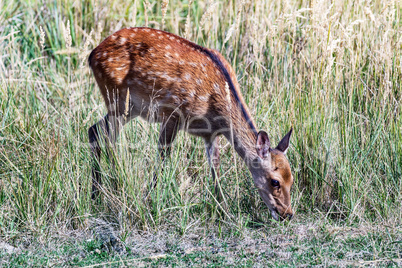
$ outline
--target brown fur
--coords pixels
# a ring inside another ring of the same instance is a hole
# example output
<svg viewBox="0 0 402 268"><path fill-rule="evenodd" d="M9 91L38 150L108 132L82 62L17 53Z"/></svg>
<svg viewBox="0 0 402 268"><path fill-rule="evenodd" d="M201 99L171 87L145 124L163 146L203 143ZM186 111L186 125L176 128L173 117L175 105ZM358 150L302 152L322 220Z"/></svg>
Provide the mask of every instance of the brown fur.
<svg viewBox="0 0 402 268"><path fill-rule="evenodd" d="M99 161L100 152L98 142L101 129L114 141L123 125L132 118L140 116L149 121L162 123L159 143L162 157L164 157L167 146L173 141L178 130L183 129L192 134L204 138L207 146L207 153L212 167L213 176L216 177L214 170L219 162L219 152L211 145L216 144L215 137L222 134L232 143L239 154L245 161L252 173L258 187L263 187L278 200L275 209L284 217L291 214L289 189L293 182L289 165L283 153L271 153L269 160L274 164L281 162L280 174L281 188L275 190L258 184L258 178L263 177L270 181L271 167L255 168L252 164L257 158L261 162L267 162L268 158L259 158L256 148L257 133L254 122L242 97L235 73L229 64L219 52L202 47L175 35L163 31L147 28L131 28L120 30L107 38L93 50L89 58L89 63L108 109L108 116L89 130L90 140L95 159ZM95 168L93 172L95 184L100 184L100 176Z"/></svg>

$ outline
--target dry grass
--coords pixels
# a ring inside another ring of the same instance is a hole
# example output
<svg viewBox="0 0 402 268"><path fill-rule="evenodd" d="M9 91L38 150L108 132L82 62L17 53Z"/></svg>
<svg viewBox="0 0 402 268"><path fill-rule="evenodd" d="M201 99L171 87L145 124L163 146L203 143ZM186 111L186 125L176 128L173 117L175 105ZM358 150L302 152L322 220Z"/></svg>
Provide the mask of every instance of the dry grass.
<svg viewBox="0 0 402 268"><path fill-rule="evenodd" d="M401 265L400 248L396 242L402 239L402 231L399 226L393 228L389 226L378 227L368 226L362 226L358 228L339 226L328 221L324 218L317 218L311 214L309 218L301 217L286 228L282 225L274 223L267 228L248 228L240 234L233 233L231 228L222 228L221 233L211 232L206 233L204 228L194 228L190 234L181 235L162 228L156 232L151 232L135 230L129 233L120 233L127 251L118 254L111 252L94 238L94 233L98 232L97 228L76 230L66 229L61 228L46 239L38 240L28 235L24 236L23 241L20 237L11 242L20 246L7 253L1 250L5 243L0 243L0 264L6 266L40 265L45 266L78 266L82 267L111 266L121 267L122 265L140 267L156 266L161 267L179 266L177 267L200 266L205 267L226 266L237 267L296 266L300 267L323 266L347 267L354 266L385 266L389 267ZM6 247L11 248L7 243Z"/></svg>

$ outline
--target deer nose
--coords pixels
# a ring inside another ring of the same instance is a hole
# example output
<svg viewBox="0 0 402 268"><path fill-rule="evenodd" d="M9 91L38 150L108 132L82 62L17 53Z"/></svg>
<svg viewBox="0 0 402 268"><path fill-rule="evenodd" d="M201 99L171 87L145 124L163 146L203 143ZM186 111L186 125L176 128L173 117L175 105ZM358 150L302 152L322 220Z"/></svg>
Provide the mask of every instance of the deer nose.
<svg viewBox="0 0 402 268"><path fill-rule="evenodd" d="M289 213L287 215L286 213L286 217L289 221L290 220L293 218L293 214Z"/></svg>

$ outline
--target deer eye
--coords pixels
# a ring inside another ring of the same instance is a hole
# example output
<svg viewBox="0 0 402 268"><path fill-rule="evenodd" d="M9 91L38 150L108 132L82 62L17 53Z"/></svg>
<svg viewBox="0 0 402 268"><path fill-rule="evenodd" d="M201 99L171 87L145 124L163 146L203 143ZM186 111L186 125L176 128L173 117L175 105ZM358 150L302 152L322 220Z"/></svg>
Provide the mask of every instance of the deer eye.
<svg viewBox="0 0 402 268"><path fill-rule="evenodd" d="M276 167L275 166L274 171L276 171L280 168Z"/></svg>
<svg viewBox="0 0 402 268"><path fill-rule="evenodd" d="M275 180L272 179L271 181L271 185L274 187L279 187L280 185L279 181Z"/></svg>

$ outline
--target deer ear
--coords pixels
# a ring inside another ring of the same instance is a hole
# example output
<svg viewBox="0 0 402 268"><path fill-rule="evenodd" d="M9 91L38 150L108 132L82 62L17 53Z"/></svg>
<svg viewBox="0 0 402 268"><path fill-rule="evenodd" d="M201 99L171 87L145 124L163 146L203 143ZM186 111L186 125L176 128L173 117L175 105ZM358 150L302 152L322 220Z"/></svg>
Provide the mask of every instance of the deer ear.
<svg viewBox="0 0 402 268"><path fill-rule="evenodd" d="M279 143L276 149L286 154L287 150L289 146L289 143L293 128L291 128L289 132L285 135Z"/></svg>
<svg viewBox="0 0 402 268"><path fill-rule="evenodd" d="M265 131L260 131L257 136L257 138L256 149L259 157L263 159L267 158L268 154L270 150L270 143L268 135Z"/></svg>

